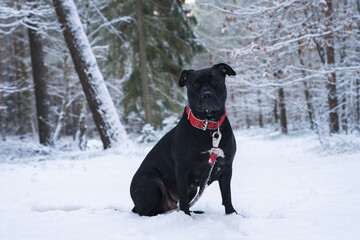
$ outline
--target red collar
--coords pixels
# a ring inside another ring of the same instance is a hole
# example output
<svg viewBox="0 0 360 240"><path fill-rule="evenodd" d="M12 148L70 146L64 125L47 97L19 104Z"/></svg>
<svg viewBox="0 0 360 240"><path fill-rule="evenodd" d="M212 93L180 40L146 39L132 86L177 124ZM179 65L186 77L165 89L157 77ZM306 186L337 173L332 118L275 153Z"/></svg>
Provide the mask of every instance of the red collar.
<svg viewBox="0 0 360 240"><path fill-rule="evenodd" d="M205 131L207 129L215 130L219 128L217 127L220 127L224 121L226 116L226 110L225 110L223 115L220 120L221 121L216 122L216 121L203 120L199 119L196 117L195 116L188 105L187 104L186 109L187 114L190 122L194 127Z"/></svg>

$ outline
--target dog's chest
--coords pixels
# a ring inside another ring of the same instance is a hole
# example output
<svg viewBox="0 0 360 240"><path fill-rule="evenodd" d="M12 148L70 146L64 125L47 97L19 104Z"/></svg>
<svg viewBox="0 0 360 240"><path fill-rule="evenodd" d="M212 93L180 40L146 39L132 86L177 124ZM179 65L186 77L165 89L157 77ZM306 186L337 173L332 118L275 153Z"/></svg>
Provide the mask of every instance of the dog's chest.
<svg viewBox="0 0 360 240"><path fill-rule="evenodd" d="M214 166L212 168L211 166L208 162L209 156L210 158L210 153L207 153L205 159L202 155L202 161L194 166L194 168L190 171L189 178L190 187L196 187L204 185L204 184L209 176L210 174L209 184L214 181L218 179L225 167L225 161L226 161L224 157L219 157L217 158Z"/></svg>

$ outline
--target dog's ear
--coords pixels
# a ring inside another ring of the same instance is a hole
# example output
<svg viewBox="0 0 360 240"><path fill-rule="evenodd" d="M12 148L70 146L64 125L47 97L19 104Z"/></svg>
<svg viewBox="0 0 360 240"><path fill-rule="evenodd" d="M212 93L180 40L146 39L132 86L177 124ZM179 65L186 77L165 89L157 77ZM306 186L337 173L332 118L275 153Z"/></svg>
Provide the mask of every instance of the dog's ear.
<svg viewBox="0 0 360 240"><path fill-rule="evenodd" d="M186 82L190 73L191 72L195 70L183 70L180 75L179 82L179 86L182 87L186 85Z"/></svg>
<svg viewBox="0 0 360 240"><path fill-rule="evenodd" d="M219 71L225 75L234 76L236 75L235 71L228 65L224 63L220 63L213 66L213 68L215 68L219 70Z"/></svg>

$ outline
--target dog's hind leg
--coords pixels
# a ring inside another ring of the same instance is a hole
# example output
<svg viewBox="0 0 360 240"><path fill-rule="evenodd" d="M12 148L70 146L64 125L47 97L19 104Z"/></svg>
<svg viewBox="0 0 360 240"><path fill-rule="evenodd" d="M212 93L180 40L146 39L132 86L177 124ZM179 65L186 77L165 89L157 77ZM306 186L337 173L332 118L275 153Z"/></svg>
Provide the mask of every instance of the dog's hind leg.
<svg viewBox="0 0 360 240"><path fill-rule="evenodd" d="M135 205L132 210L133 213L138 213L135 207Z"/></svg>
<svg viewBox="0 0 360 240"><path fill-rule="evenodd" d="M151 179L147 179L146 181L140 182L136 184L132 182L131 191L131 196L133 201L135 205L132 211L139 214L141 216L154 216L162 212L159 207L161 204L161 194L160 190L155 181Z"/></svg>

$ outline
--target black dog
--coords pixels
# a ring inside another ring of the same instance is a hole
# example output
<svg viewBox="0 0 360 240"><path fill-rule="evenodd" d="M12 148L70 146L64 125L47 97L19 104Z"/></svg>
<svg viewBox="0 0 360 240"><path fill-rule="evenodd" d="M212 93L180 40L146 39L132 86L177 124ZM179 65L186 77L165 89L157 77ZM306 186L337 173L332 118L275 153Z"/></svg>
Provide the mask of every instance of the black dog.
<svg viewBox="0 0 360 240"><path fill-rule="evenodd" d="M228 64L221 63L209 68L198 70L185 70L181 72L179 83L180 87L187 86L188 104L179 123L158 142L148 154L135 174L130 187L131 196L135 205L132 211L142 216L153 216L176 208L179 200L180 210L190 215L189 209L198 198L206 186L218 179L226 215L236 212L231 201L230 183L232 175L232 163L236 148L235 139L225 111L225 103L227 96L225 81L225 75L237 75Z"/></svg>

